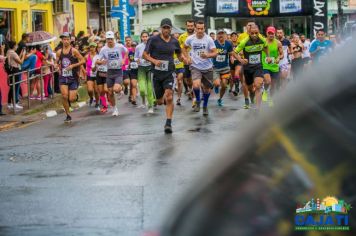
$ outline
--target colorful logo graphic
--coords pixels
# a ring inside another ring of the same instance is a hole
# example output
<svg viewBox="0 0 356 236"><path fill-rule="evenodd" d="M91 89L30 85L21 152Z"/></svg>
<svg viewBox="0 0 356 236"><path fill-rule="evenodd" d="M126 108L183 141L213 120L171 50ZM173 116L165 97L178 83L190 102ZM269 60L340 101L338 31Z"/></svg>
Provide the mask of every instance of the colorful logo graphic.
<svg viewBox="0 0 356 236"><path fill-rule="evenodd" d="M339 200L335 197L328 196L322 200L318 199L312 199L302 205L297 205L295 221L295 230L350 230L349 225L349 218L348 213L352 207L343 200Z"/></svg>
<svg viewBox="0 0 356 236"><path fill-rule="evenodd" d="M250 11L250 15L252 16L256 15L257 16L268 15L269 13L270 7L272 0L247 0L248 7Z"/></svg>

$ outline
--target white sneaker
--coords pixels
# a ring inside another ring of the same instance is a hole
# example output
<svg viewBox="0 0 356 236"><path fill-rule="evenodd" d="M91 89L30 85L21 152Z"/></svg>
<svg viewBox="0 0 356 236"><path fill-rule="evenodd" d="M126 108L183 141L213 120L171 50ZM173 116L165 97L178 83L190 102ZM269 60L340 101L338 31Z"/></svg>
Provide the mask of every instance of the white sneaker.
<svg viewBox="0 0 356 236"><path fill-rule="evenodd" d="M13 107L13 104L11 104L13 103L9 104L6 106L10 109L14 108Z"/></svg>
<svg viewBox="0 0 356 236"><path fill-rule="evenodd" d="M18 104L15 104L15 109L23 109L23 107Z"/></svg>
<svg viewBox="0 0 356 236"><path fill-rule="evenodd" d="M137 107L137 108L141 109L145 109L147 107L143 104Z"/></svg>
<svg viewBox="0 0 356 236"><path fill-rule="evenodd" d="M153 114L154 112L153 108L152 107L148 109L147 113L149 114Z"/></svg>
<svg viewBox="0 0 356 236"><path fill-rule="evenodd" d="M115 107L113 112L112 115L113 116L118 116L119 114L119 112L117 108Z"/></svg>

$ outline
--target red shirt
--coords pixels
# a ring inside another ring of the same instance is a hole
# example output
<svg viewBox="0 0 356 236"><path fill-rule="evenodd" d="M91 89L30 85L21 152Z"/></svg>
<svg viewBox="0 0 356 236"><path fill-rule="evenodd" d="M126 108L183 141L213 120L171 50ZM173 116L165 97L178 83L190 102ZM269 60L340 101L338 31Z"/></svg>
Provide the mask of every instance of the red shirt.
<svg viewBox="0 0 356 236"><path fill-rule="evenodd" d="M42 53L40 51L36 51L37 60L36 61L35 68L39 68L42 67L42 62L44 57Z"/></svg>

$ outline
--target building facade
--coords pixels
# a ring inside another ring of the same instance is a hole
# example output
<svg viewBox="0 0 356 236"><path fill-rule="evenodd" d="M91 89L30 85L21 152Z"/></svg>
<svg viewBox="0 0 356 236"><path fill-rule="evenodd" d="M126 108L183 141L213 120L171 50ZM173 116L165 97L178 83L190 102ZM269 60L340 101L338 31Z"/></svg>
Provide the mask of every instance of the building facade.
<svg viewBox="0 0 356 236"><path fill-rule="evenodd" d="M88 24L87 13L87 4L86 0L0 0L0 34L3 39L19 41L23 33L28 32L40 31L43 30L58 36L65 31L76 33L82 31L86 32L86 28Z"/></svg>

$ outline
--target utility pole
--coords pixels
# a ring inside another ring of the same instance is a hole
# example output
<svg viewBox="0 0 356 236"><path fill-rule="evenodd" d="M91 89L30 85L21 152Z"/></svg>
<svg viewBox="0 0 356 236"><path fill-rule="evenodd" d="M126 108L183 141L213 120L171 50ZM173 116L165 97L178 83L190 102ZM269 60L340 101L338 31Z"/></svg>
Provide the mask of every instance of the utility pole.
<svg viewBox="0 0 356 236"><path fill-rule="evenodd" d="M341 0L337 0L338 12L338 28L340 33L343 29L343 14L344 16L343 11L343 7L342 9L343 1Z"/></svg>
<svg viewBox="0 0 356 236"><path fill-rule="evenodd" d="M143 3L142 5L142 0L138 0L138 12L139 28L139 35L142 31L143 29L143 25L142 18L143 20L142 11L142 7Z"/></svg>
<svg viewBox="0 0 356 236"><path fill-rule="evenodd" d="M105 33L107 30L107 2L106 1L108 0L104 0L104 25Z"/></svg>

